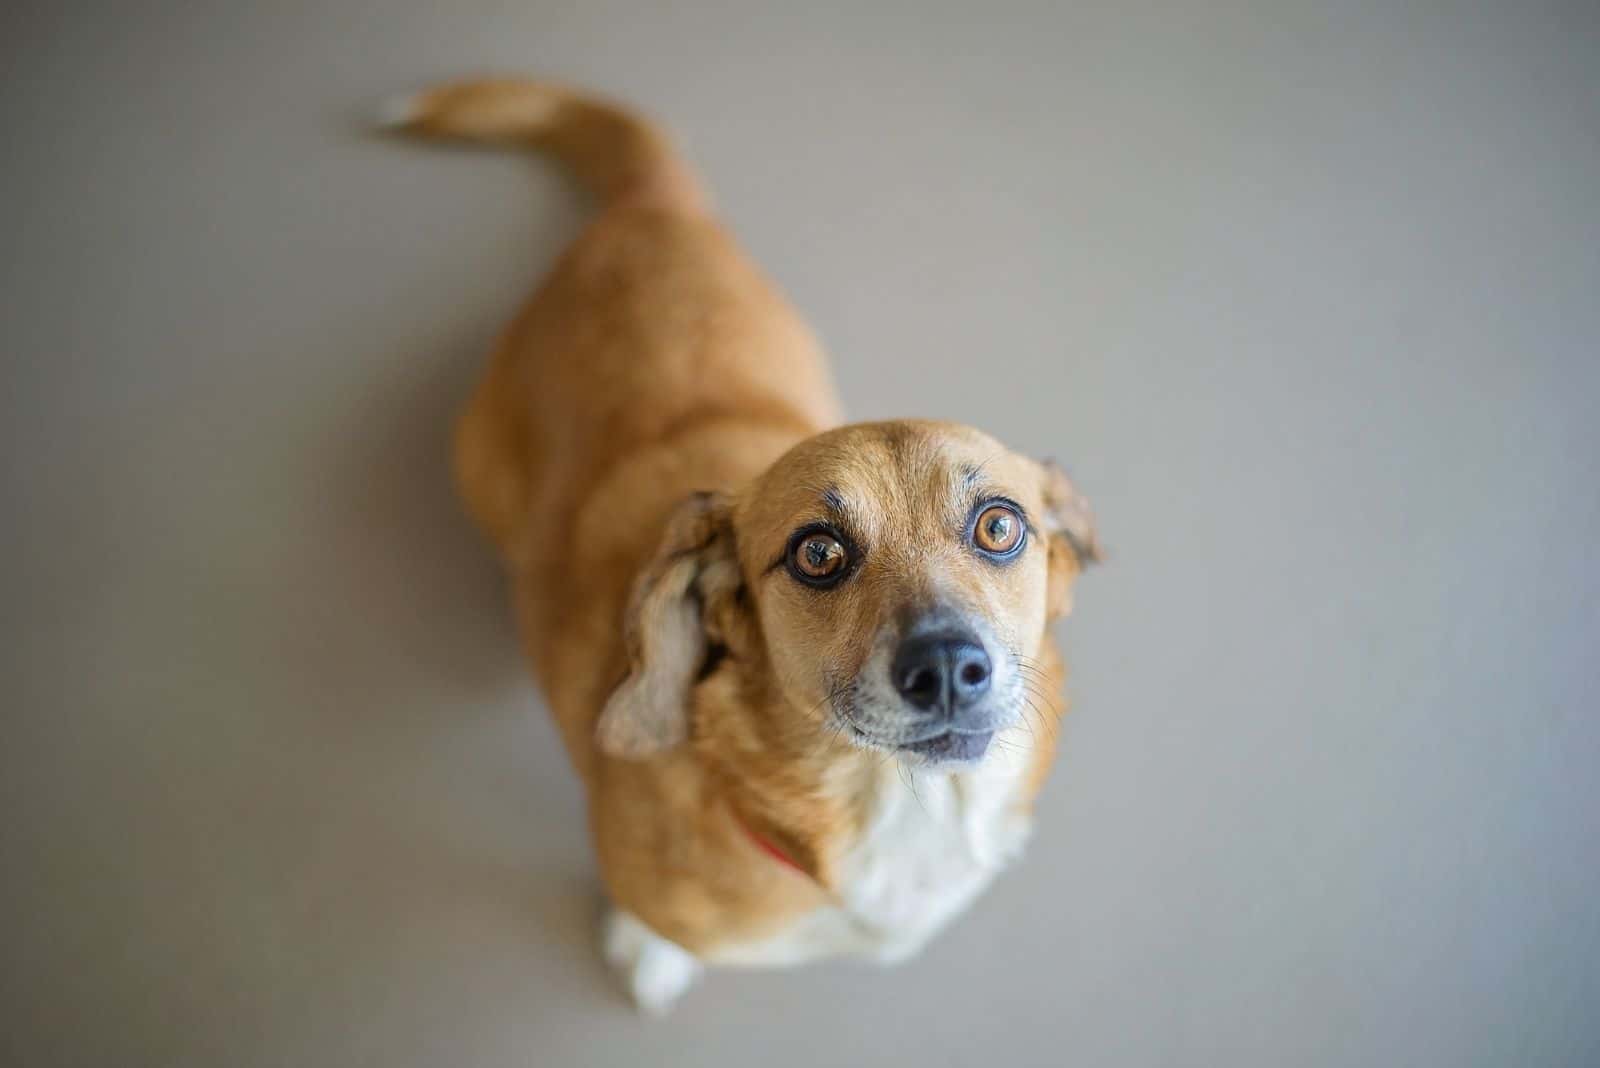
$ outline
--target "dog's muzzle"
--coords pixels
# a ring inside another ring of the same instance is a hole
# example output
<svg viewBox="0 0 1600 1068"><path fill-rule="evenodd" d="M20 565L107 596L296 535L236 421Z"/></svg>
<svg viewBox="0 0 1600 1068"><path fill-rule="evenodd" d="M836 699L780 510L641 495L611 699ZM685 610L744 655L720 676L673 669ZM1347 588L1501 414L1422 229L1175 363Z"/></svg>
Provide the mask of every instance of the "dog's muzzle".
<svg viewBox="0 0 1600 1068"><path fill-rule="evenodd" d="M891 682L907 706L924 720L929 736L904 747L935 760L973 761L985 752L997 725L984 699L990 692L993 667L982 642L974 633L961 629L945 629L908 636L901 643L890 665Z"/></svg>

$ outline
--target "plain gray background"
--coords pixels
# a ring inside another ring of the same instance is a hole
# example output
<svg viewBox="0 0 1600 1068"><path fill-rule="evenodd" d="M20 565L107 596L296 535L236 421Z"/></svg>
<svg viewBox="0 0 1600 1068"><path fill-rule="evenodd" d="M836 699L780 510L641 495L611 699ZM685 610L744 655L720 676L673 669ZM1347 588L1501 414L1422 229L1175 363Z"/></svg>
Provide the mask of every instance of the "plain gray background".
<svg viewBox="0 0 1600 1068"><path fill-rule="evenodd" d="M1409 6L672 4L506 2L275 3L7 5L2 42L6 731L0 807L6 899L0 1053L14 1065L1576 1065L1600 1063L1599 791L1600 575L1600 18L1592 5ZM1112 562L1085 580L1062 639L1075 668L1067 743L1029 857L923 958L895 972L844 963L782 974L716 974L664 1024L635 1019L593 952L594 882L578 792L516 653L498 575L452 499L444 459L450 420L492 337L581 220L573 189L536 160L390 143L363 132L362 117L386 93L485 69L558 76L636 101L669 122L709 178L727 220L806 312L831 349L851 415L957 417L1070 466L1097 506Z"/></svg>

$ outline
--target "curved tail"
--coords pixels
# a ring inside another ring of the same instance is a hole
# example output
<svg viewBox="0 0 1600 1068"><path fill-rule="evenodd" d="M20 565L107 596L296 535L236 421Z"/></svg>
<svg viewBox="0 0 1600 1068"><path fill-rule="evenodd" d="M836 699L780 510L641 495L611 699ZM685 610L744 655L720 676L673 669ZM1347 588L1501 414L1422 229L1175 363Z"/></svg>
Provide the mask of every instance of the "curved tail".
<svg viewBox="0 0 1600 1068"><path fill-rule="evenodd" d="M549 83L515 79L486 79L445 83L394 101L385 107L382 119L388 128L424 136L523 147L545 151L564 162L606 205L625 196L690 211L703 209L705 198L699 182L659 128L629 110L596 97Z"/></svg>

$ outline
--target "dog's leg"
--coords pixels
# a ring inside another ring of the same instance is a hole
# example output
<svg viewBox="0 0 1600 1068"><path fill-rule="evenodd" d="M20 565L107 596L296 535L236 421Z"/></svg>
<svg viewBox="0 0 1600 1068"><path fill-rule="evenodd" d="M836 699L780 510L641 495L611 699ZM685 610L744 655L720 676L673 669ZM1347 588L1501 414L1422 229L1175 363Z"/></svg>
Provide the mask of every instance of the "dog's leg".
<svg viewBox="0 0 1600 1068"><path fill-rule="evenodd" d="M616 971L639 1009L651 1015L663 1016L701 974L703 966L698 959L674 943L659 936L630 913L613 908L607 912L603 933L603 954Z"/></svg>

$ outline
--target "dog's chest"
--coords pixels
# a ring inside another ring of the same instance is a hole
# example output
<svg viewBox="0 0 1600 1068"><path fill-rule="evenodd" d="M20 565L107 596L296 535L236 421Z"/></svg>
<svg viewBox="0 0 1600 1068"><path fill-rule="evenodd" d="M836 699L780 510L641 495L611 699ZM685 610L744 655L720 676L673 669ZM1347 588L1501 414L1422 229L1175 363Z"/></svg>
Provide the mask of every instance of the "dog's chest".
<svg viewBox="0 0 1600 1068"><path fill-rule="evenodd" d="M862 834L838 862L834 884L837 905L816 909L773 936L754 942L726 944L707 954L711 963L750 966L780 966L840 955L865 956L888 963L911 955L969 905L1025 843L1031 822L1020 792L1031 755L1024 747L1005 747L972 772L959 775L908 772L891 764L880 774Z"/></svg>
<svg viewBox="0 0 1600 1068"><path fill-rule="evenodd" d="M916 773L893 767L881 776L875 802L862 837L840 863L838 885L842 908L867 939L877 943L874 954L893 958L913 951L968 905L1006 863L1021 851L1029 829L1029 818L1017 795L1026 764L1015 751L997 752L977 770L961 775Z"/></svg>

